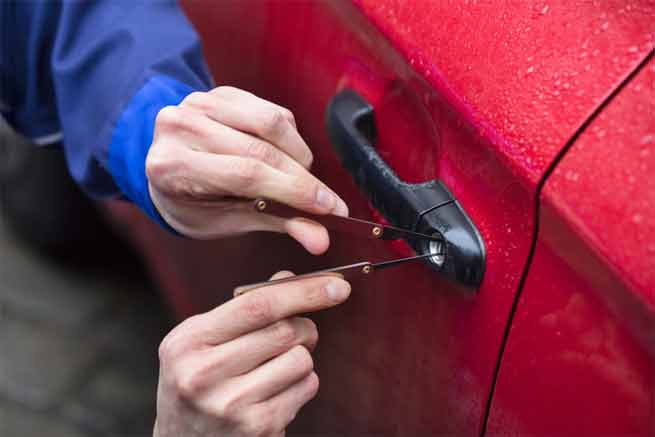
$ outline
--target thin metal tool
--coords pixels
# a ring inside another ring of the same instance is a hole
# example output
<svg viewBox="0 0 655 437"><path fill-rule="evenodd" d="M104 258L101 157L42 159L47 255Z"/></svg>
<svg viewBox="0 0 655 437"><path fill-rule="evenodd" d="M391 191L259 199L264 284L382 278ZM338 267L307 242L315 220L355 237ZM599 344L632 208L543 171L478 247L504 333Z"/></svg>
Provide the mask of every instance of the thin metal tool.
<svg viewBox="0 0 655 437"><path fill-rule="evenodd" d="M414 261L439 255L439 253L429 253L415 256L374 263L367 261L360 262L348 265L331 268L289 277L250 284L237 287L234 291L234 296L236 297L255 289L294 281L307 278L325 276L335 276L348 279L352 279L356 277L368 275L376 271Z"/></svg>
<svg viewBox="0 0 655 437"><path fill-rule="evenodd" d="M299 211L283 204L260 198L254 201L253 206L256 211L284 218L294 218L298 217L307 218L317 222L330 230L355 236L383 240L410 239L429 240L430 253L403 258L374 263L367 261L321 270L291 277L254 283L237 287L234 291L235 297L258 288L294 281L305 278L330 275L345 278L367 275L375 271L422 259L429 258L434 262L440 257L443 263L443 239L439 234L432 235L424 234L392 226L354 218L331 215L323 215L311 214Z"/></svg>
<svg viewBox="0 0 655 437"><path fill-rule="evenodd" d="M441 241L441 237L437 235L428 235L388 225L355 218L332 215L321 215L302 212L283 204L266 199L259 199L254 201L253 206L256 211L284 218L293 218L300 217L309 219L317 222L325 227L329 230L364 237L383 240L410 239Z"/></svg>

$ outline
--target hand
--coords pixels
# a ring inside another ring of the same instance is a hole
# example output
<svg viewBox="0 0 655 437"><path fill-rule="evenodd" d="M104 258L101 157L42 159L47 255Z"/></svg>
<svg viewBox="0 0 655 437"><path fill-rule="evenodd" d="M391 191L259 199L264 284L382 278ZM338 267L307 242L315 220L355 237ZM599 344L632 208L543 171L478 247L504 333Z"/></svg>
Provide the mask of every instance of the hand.
<svg viewBox="0 0 655 437"><path fill-rule="evenodd" d="M207 239L259 230L286 232L313 254L323 253L329 245L327 231L316 223L300 219L284 220L252 211L250 203L243 200L264 197L279 201L301 210L322 214L348 215L347 206L337 195L308 171L312 162L312 153L297 131L293 115L289 110L233 87L219 87L209 92L195 92L186 97L180 105L165 107L159 113L156 120L153 141L146 160L146 170L151 198L164 220L180 233L194 238Z"/></svg>
<svg viewBox="0 0 655 437"><path fill-rule="evenodd" d="M350 293L350 284L336 277L315 277L258 289L233 299L209 312L189 318L169 333L160 345L160 372L157 405L157 418L154 437L280 436L302 406L316 395L319 383L310 353L317 343L318 335L315 324L310 320L296 315L315 311L338 305L347 299ZM279 272L273 279L292 275L287 272Z"/></svg>

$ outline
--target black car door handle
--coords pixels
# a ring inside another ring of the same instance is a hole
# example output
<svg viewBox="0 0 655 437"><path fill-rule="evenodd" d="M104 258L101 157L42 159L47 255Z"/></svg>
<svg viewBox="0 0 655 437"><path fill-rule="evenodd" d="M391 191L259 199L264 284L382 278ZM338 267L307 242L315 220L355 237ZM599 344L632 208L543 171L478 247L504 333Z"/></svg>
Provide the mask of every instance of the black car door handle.
<svg viewBox="0 0 655 437"><path fill-rule="evenodd" d="M391 224L418 232L431 234L438 233L444 239L443 258L425 261L434 269L442 273L450 280L472 289L477 289L482 281L485 265L485 250L483 241L477 229L459 203L438 179L416 185L403 182L379 155L373 146L377 132L373 107L354 91L346 88L332 98L327 109L327 128L329 137L342 163L372 204ZM418 254L430 253L429 241L408 241Z"/></svg>

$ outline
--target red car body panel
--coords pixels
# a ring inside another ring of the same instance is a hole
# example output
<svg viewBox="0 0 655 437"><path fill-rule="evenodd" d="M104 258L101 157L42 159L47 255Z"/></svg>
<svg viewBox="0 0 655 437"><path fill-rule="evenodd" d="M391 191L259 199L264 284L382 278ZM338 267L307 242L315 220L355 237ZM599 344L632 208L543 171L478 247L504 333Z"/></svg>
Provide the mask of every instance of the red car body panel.
<svg viewBox="0 0 655 437"><path fill-rule="evenodd" d="M653 25L655 2L651 1L509 1L437 1L357 0L363 11L381 30L404 56L413 68L436 88L458 101L458 108L488 141L492 152L506 160L514 172L532 188L540 180L546 169L574 132L613 89L625 78L653 47L655 40Z"/></svg>
<svg viewBox="0 0 655 437"><path fill-rule="evenodd" d="M651 241L655 232L655 89L655 60L651 60L585 131L550 176L542 192L539 237L533 260L518 306L501 366L489 421L488 432L521 435L543 434L578 435L655 435L655 244Z"/></svg>
<svg viewBox="0 0 655 437"><path fill-rule="evenodd" d="M655 3L611 3L572 8L565 3L460 4L363 0L354 5L349 2L186 2L187 12L201 34L209 64L217 83L240 87L290 108L315 155L314 173L344 197L354 217L377 216L339 162L325 133L324 112L330 98L344 88L353 88L373 105L378 129L377 150L404 181L417 182L439 178L457 198L483 236L487 252L485 277L477 294L455 286L421 264L390 270L353 284L353 297L343 306L314 316L322 333L315 364L322 383L318 398L304 408L295 426L304 432L398 435L424 435L442 433L470 435L482 433L505 334L534 237L538 185L551 163L586 120L635 68L653 47L652 18L655 14ZM138 244L180 318L210 308L227 298L233 286L261 279L283 268L299 272L356 261L389 259L407 251L407 246L341 238L333 234L330 252L318 258L308 256L286 236L256 235L214 242L196 242L168 235L123 205L113 205L112 214Z"/></svg>

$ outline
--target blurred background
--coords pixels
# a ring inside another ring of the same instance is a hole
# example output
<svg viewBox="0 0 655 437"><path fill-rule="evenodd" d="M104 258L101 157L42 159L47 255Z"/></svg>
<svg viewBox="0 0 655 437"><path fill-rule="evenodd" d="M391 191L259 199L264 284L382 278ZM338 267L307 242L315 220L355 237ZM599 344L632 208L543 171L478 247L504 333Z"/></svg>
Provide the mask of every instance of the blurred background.
<svg viewBox="0 0 655 437"><path fill-rule="evenodd" d="M93 205L67 184L59 184L43 187L43 178L66 177L61 151L35 148L8 130L0 120L0 437L151 436L155 415L155 400L158 370L157 348L161 339L172 326L167 310L149 282L137 257L103 222ZM75 235L58 235L60 220L67 220ZM39 208L43 223L31 223L29 208ZM26 198L34 199L34 190L39 190L38 201L25 202ZM44 230L40 235L29 231L38 228ZM57 171L63 170L62 175L44 173ZM69 210L76 210L77 214L67 215Z"/></svg>

